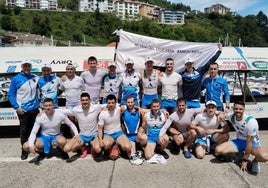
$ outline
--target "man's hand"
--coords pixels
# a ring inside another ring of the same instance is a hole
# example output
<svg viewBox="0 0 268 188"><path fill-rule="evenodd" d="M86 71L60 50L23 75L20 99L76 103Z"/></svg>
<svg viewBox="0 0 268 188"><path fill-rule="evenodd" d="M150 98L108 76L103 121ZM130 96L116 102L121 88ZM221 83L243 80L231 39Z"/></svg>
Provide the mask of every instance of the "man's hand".
<svg viewBox="0 0 268 188"><path fill-rule="evenodd" d="M19 108L15 111L20 115L24 115L25 111L23 109Z"/></svg>
<svg viewBox="0 0 268 188"><path fill-rule="evenodd" d="M241 168L239 168L243 171L247 171L247 161L243 161L241 165Z"/></svg>
<svg viewBox="0 0 268 188"><path fill-rule="evenodd" d="M218 43L218 47L221 52L222 50L222 44L220 43Z"/></svg>
<svg viewBox="0 0 268 188"><path fill-rule="evenodd" d="M158 140L161 145L164 145L165 144L165 140L163 136L159 136Z"/></svg>
<svg viewBox="0 0 268 188"><path fill-rule="evenodd" d="M33 147L29 147L29 149L30 153L31 153L35 154L37 150L35 146L31 146Z"/></svg>
<svg viewBox="0 0 268 188"><path fill-rule="evenodd" d="M61 81L64 82L67 80L67 76L65 75L64 74L61 78Z"/></svg>

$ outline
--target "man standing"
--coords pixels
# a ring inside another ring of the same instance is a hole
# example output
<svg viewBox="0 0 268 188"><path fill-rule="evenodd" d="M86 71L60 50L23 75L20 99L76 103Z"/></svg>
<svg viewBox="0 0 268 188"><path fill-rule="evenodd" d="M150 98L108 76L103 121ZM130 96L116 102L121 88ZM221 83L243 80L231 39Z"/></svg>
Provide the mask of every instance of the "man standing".
<svg viewBox="0 0 268 188"><path fill-rule="evenodd" d="M234 128L236 132L236 139L230 140L218 145L215 150L215 153L217 156L222 155L231 154L240 152L244 152L243 160L241 166L241 171L247 171L247 164L251 153L255 157L252 161L252 167L251 171L255 173L260 172L260 166L259 162L268 162L268 151L260 144L259 135L259 128L257 120L253 117L245 114L245 103L241 101L235 102L233 107L234 113L229 113L224 116L230 121Z"/></svg>
<svg viewBox="0 0 268 188"><path fill-rule="evenodd" d="M182 89L183 93L183 97L187 99L187 108L198 108L200 107L201 89L202 81L203 77L208 70L211 63L215 62L220 55L222 50L222 48L221 44L218 44L219 51L204 65L196 69L194 67L194 61L190 58L188 57L185 62L185 67L186 67L185 71L181 73L182 78L183 82Z"/></svg>
<svg viewBox="0 0 268 188"><path fill-rule="evenodd" d="M136 106L140 106L139 103L140 87L141 83L140 82L141 78L140 73L136 71L133 67L134 65L134 61L131 59L127 59L125 62L126 70L121 74L122 80L123 78L122 87L122 96L121 103L122 105L126 105L126 101L127 97L131 95L134 97L135 105Z"/></svg>
<svg viewBox="0 0 268 188"><path fill-rule="evenodd" d="M35 121L36 116L39 112L39 104L37 96L37 89L38 77L34 74L31 73L32 65L30 62L26 61L21 64L22 71L11 80L10 88L8 94L9 100L12 106L16 111L19 118L20 126L20 135L21 147L27 141L30 134ZM28 158L28 152L22 149L21 155L21 159L24 160Z"/></svg>
<svg viewBox="0 0 268 188"><path fill-rule="evenodd" d="M120 117L121 119L121 108L116 103L116 97L111 94L107 96L107 109L102 111L99 116L98 136L100 144L100 145L104 150L108 150L109 148L109 154L110 158L114 160L118 158L119 155L117 145L121 147L122 150L126 152L129 158L131 157L131 144L127 137L123 134L121 126Z"/></svg>
<svg viewBox="0 0 268 188"><path fill-rule="evenodd" d="M169 157L168 156L165 152L166 157L162 156L164 155L155 154L156 144L159 144L161 148L161 151L164 151L164 149L168 145L169 139L167 135L165 133L163 136L163 140L159 140L159 135L160 131L164 124L166 120L164 113L160 111L160 101L158 100L153 100L151 104L151 110L144 115L141 127L139 129L138 135L138 139L140 143L144 148L145 159L150 163L166 163L166 159L164 159Z"/></svg>
<svg viewBox="0 0 268 188"><path fill-rule="evenodd" d="M59 84L60 84L60 79L54 75L52 75L51 65L47 63L44 63L41 70L42 70L42 76L39 78L38 83L38 87L40 90L41 95L40 98L40 106L43 108L44 99L47 98L51 98L53 101L54 108L58 108L58 100L57 100Z"/></svg>
<svg viewBox="0 0 268 188"><path fill-rule="evenodd" d="M24 150L30 151L30 152L35 154L37 152L41 153L40 154L40 160L47 154L50 152L52 146L56 146L59 151L62 155L63 159L68 159L69 157L67 153L66 153L62 150L67 141L66 138L61 135L60 134L60 130L62 122L66 123L72 130L77 137L78 133L78 132L75 125L69 120L67 116L60 112L54 110L53 100L47 97L44 101L44 105L45 113L43 113L39 116L36 118L35 123L30 135L28 142L26 142L23 146ZM36 138L40 128L41 128L41 132L37 139Z"/></svg>
<svg viewBox="0 0 268 188"><path fill-rule="evenodd" d="M141 107L144 108L150 109L151 104L152 100L157 99L158 99L158 95L157 90L158 92L159 73L158 71L153 69L154 61L151 57L147 57L145 63L145 69L142 75L142 100Z"/></svg>
<svg viewBox="0 0 268 188"><path fill-rule="evenodd" d="M103 88L104 92L103 97L103 104L106 104L106 97L110 94L111 94L115 95L117 99L119 98L119 94L121 89L122 79L120 75L116 73L116 66L117 66L115 62L114 61L110 61L108 65L108 74L104 76L103 81Z"/></svg>
<svg viewBox="0 0 268 188"><path fill-rule="evenodd" d="M161 102L162 102L161 106L162 108L167 110L170 114L175 111L176 105L176 100L180 97L182 96L181 85L182 87L182 79L181 75L180 75L173 70L174 66L174 60L170 58L169 57L166 61L165 65L166 69L165 73L161 76L159 77L159 81L161 85L162 89Z"/></svg>
<svg viewBox="0 0 268 188"><path fill-rule="evenodd" d="M97 104L99 103L99 100L101 88L103 78L107 73L106 69L105 71L97 68L98 62L96 57L92 56L91 55L88 59L89 70L82 72L80 76L83 80L85 84L85 91L90 94L92 103Z"/></svg>
<svg viewBox="0 0 268 188"><path fill-rule="evenodd" d="M224 111L224 110L222 99L224 93L225 101L225 107L228 111L229 110L230 98L229 90L227 81L223 78L219 76L218 75L219 67L217 63L214 62L210 64L209 69L209 74L210 76L204 79L202 85L202 89L206 89L206 101L212 100L216 102L218 111Z"/></svg>
<svg viewBox="0 0 268 188"><path fill-rule="evenodd" d="M68 64L66 67L66 77L62 78L61 82L60 83L60 87L59 89L65 92L66 98L66 108L70 109L80 104L80 99L79 97L84 89L84 82L82 78L76 75L75 74L76 69L75 68L73 65L74 64Z"/></svg>
<svg viewBox="0 0 268 188"><path fill-rule="evenodd" d="M64 150L66 152L75 151L78 149L82 149L82 152L80 156L81 158L85 158L87 155L88 150L89 152L89 147L86 147L85 144L88 143L92 146L90 151L93 158L99 153L101 152L101 148L100 147L97 133L98 127L98 116L101 110L102 110L102 106L98 104L94 105L90 104L90 96L87 92L83 92L80 97L81 105L77 106L72 109L64 109L63 111L70 116L74 116L76 119L78 123L79 129L80 129L79 136L75 137L74 137L65 145Z"/></svg>
<svg viewBox="0 0 268 188"><path fill-rule="evenodd" d="M190 123L189 127L194 130L195 130L198 136L195 142L196 145L195 150L196 156L199 160L200 159L204 158L206 151L210 152L210 148L212 148L212 144L214 146L222 143L228 140L229 138L229 133L228 135L229 129L227 123L219 120L215 113L216 111L216 103L213 101L207 101L206 104L206 112L201 113L196 116L194 120ZM221 126L220 130L219 126Z"/></svg>
<svg viewBox="0 0 268 188"><path fill-rule="evenodd" d="M195 140L197 135L195 131L191 129L189 129L189 125L194 118L195 115L203 111L203 109L201 108L191 109L187 109L186 106L186 99L180 97L177 101L177 110L170 115L164 125L161 129L159 136L159 139L162 143L163 137L163 136L166 132L168 129L177 147L179 147L184 143L185 143L183 147L183 153L186 159L187 158L191 158L191 152L189 151L189 147Z"/></svg>

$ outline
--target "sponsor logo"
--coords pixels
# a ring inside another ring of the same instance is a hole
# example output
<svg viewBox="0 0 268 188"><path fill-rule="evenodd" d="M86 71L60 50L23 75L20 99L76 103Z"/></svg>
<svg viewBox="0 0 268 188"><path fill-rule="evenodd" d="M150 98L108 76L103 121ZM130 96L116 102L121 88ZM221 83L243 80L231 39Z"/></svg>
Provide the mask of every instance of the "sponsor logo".
<svg viewBox="0 0 268 188"><path fill-rule="evenodd" d="M268 62L264 61L256 61L252 62L252 64L255 68L260 69L268 69Z"/></svg>
<svg viewBox="0 0 268 188"><path fill-rule="evenodd" d="M5 72L10 73L14 73L16 70L17 66L15 65L11 66L8 66L7 71Z"/></svg>
<svg viewBox="0 0 268 188"><path fill-rule="evenodd" d="M66 64L73 63L72 60L52 60L50 64Z"/></svg>
<svg viewBox="0 0 268 188"><path fill-rule="evenodd" d="M107 69L108 65L108 63L112 60L98 60L97 70L98 69ZM89 69L88 60L84 60L83 65L83 70L88 70Z"/></svg>
<svg viewBox="0 0 268 188"><path fill-rule="evenodd" d="M246 108L245 110L248 114L253 113L259 113L264 112L264 107L262 106L258 107L250 108Z"/></svg>

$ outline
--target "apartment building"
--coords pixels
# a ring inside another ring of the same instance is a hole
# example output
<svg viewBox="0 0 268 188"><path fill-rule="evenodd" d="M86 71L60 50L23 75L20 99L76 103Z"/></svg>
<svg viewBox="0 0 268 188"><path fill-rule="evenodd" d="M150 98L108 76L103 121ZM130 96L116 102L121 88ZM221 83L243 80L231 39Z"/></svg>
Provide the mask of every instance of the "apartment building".
<svg viewBox="0 0 268 188"><path fill-rule="evenodd" d="M222 15L224 15L229 12L231 11L231 9L221 4L214 4L216 5L212 5L211 7L204 8L204 12L207 13L211 13L213 12L218 13Z"/></svg>
<svg viewBox="0 0 268 188"><path fill-rule="evenodd" d="M53 10L57 10L58 5L57 0L6 0L6 5L9 6L17 6L22 8L37 9L44 9Z"/></svg>
<svg viewBox="0 0 268 188"><path fill-rule="evenodd" d="M124 20L128 20L135 19L133 20L139 19L139 8L141 4L139 1L128 1L120 0L118 1L114 1L114 11L117 16Z"/></svg>
<svg viewBox="0 0 268 188"><path fill-rule="evenodd" d="M162 9L160 12L159 18L159 22L162 24L175 24L173 25L178 24L183 25L185 23L184 20L184 12L182 11L174 11L166 10Z"/></svg>
<svg viewBox="0 0 268 188"><path fill-rule="evenodd" d="M150 4L146 3L141 3L139 11L140 16L143 18L155 19L157 20L159 16L161 8L155 5Z"/></svg>
<svg viewBox="0 0 268 188"><path fill-rule="evenodd" d="M78 5L80 13L81 12L94 12L98 7L99 11L99 12L103 13L112 12L113 10L113 0L101 0L103 1L97 0L80 0Z"/></svg>
<svg viewBox="0 0 268 188"><path fill-rule="evenodd" d="M53 46L53 44L52 39L48 38L47 38L43 36L32 34L26 34L16 33L9 36L13 36L14 38L15 39L11 40L11 46L16 47L37 47L41 46L44 47Z"/></svg>

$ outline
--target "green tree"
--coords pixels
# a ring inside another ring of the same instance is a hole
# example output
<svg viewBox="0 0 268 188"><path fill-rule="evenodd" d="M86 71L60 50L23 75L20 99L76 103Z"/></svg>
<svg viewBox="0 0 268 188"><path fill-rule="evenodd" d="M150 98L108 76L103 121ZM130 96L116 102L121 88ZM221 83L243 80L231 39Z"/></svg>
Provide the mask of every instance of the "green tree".
<svg viewBox="0 0 268 188"><path fill-rule="evenodd" d="M10 31L17 31L17 27L16 26L15 21L12 17L8 15L4 15L3 17L2 15L1 21L1 25L2 29Z"/></svg>

